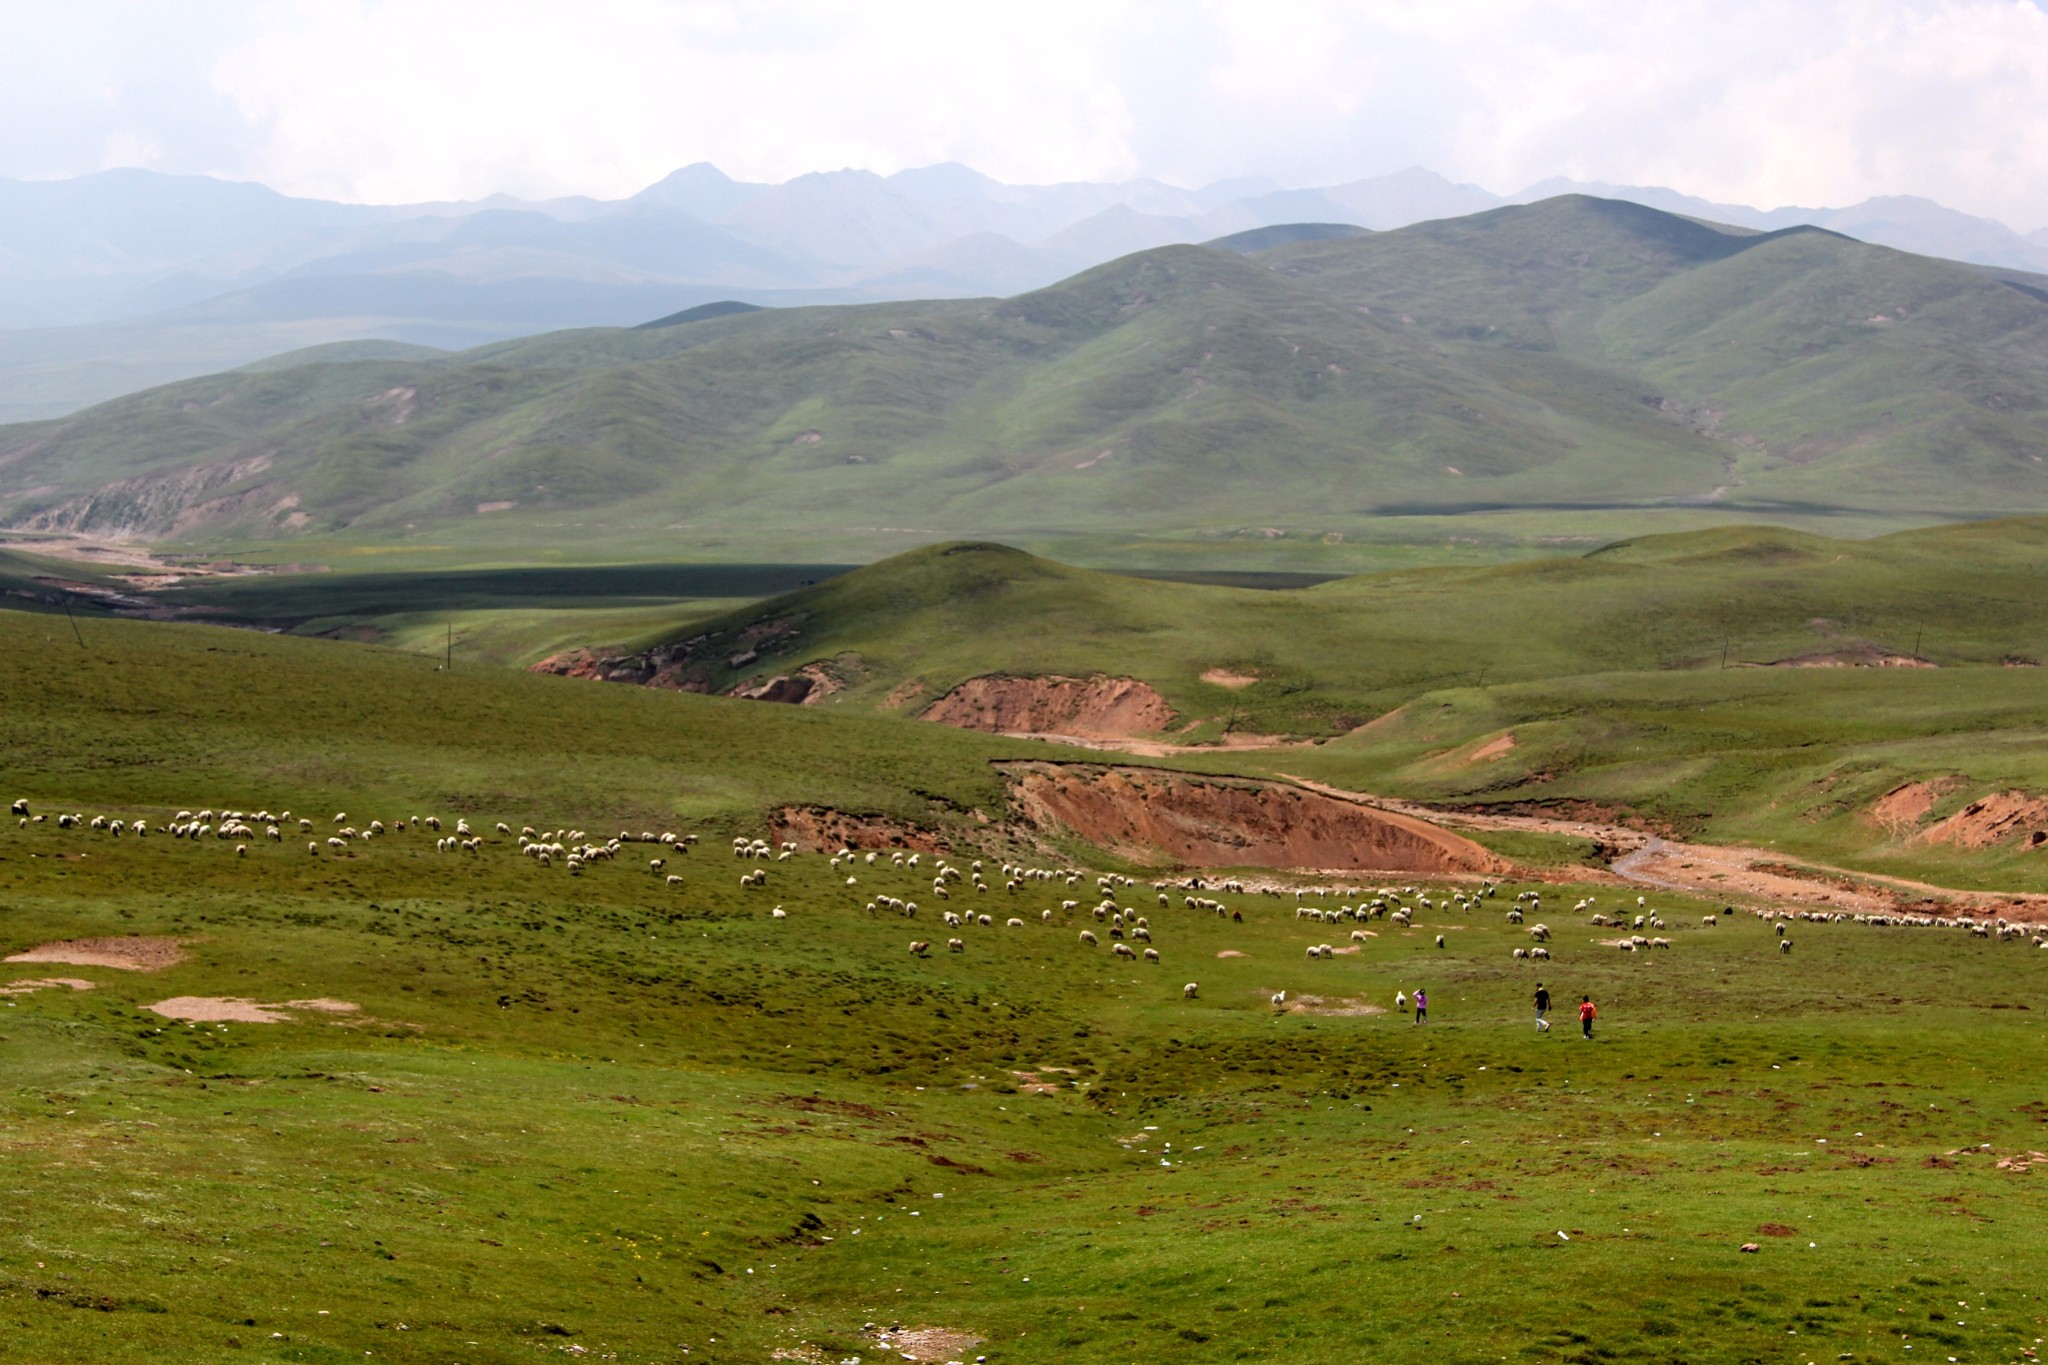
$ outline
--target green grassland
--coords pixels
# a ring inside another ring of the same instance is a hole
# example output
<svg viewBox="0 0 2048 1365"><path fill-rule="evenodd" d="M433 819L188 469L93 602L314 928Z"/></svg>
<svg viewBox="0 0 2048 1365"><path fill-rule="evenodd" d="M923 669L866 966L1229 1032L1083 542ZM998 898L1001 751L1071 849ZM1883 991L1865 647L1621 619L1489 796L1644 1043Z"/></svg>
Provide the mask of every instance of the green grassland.
<svg viewBox="0 0 2048 1365"><path fill-rule="evenodd" d="M27 1361L509 1361L582 1354L631 1362L894 1356L867 1326L953 1327L983 1339L932 1358L1010 1360L2015 1360L2039 1345L2042 1196L2026 1155L2043 1144L2041 950L1945 931L1793 922L1789 956L1755 918L1664 895L1670 952L1617 954L1571 902L1614 887L1542 886L1556 958L1532 971L1503 912L1524 883L1314 962L1302 950L1352 928L1297 920L1291 896L1226 895L1241 924L1123 890L1150 918L1165 964L1126 966L1080 946L1060 882L951 900L992 914L995 927L948 930L918 869L736 861L723 842L787 800L890 815L1002 851L1002 787L988 760L1045 748L848 711L759 705L483 670L450 675L399 651L186 626L91 619L82 649L42 616L0 613L0 746L10 790L37 808L164 821L178 808L288 806L317 826L274 845L0 825L0 906L10 951L47 939L156 933L186 940L186 961L153 974L17 963L20 977L78 976L95 990L41 989L0 1003L0 1119L14 1195L0 1215L4 1352ZM657 879L636 846L579 874L540 866L490 830L495 823L656 829L703 836ZM176 995L354 1002L355 1014L294 1013L286 1024L182 1025L141 1008ZM487 836L478 853L440 853L418 828L309 856L339 810L353 821L467 814ZM1603 1006L1597 1042L1533 1031L1527 1000L1539 974L1566 1006L1588 992ZM1385 1007L1418 985L1433 997L1427 1026L1393 1013L1275 1012L1271 992ZM875 893L927 899L916 922L860 908ZM912 934L942 940L929 961L903 951Z"/></svg>
<svg viewBox="0 0 2048 1365"><path fill-rule="evenodd" d="M1538 551L1556 537L1619 536L1765 517L1857 532L2048 507L2039 415L2048 399L2048 304L2037 286L1808 230L1766 235L1719 229L1632 205L1573 196L1357 238L1282 246L1252 257L1191 246L1144 251L1019 298L758 311L658 329L563 332L444 356L340 360L224 374L131 395L68 418L0 430L0 505L11 525L149 537L199 552L342 563L365 549L400 550L448 568L566 552L584 561L878 557L947 537L999 538L1105 564L1170 568L1206 554L1233 567L1352 571L1411 563L1419 545L1492 559Z"/></svg>
<svg viewBox="0 0 2048 1365"><path fill-rule="evenodd" d="M2048 523L2022 518L1843 541L1756 526L1641 538L1580 555L1510 565L1381 573L1280 592L1161 582L1072 568L985 543L932 547L641 641L692 685L720 692L817 663L845 685L825 708L907 718L967 678L995 674L1137 677L1158 689L1177 715L1168 737L1195 747L1170 761L1207 770L1303 775L1359 790L1471 805L1584 802L1627 809L1686 834L1775 843L1806 856L1967 886L2037 888L2041 876L2024 844L1971 852L1910 841L1868 819L1869 804L1902 781L1961 776L1939 816L1996 787L2047 790L2048 690L2038 662L2048 656ZM1934 667L1789 667L1794 661L1862 663L1913 657ZM1214 748L1235 735L1296 741L1276 750ZM1512 735L1513 748L1476 757L1485 746Z"/></svg>

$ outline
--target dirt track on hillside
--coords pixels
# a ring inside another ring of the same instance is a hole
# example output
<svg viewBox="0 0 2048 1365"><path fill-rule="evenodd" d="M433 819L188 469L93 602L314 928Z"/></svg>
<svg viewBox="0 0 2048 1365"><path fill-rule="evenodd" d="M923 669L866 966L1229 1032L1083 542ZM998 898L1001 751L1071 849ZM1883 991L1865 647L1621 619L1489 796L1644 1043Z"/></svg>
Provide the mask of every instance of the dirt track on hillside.
<svg viewBox="0 0 2048 1365"><path fill-rule="evenodd" d="M1961 890L1907 879L1857 872L1755 847L1690 843L1668 839L1617 823L1533 815L1466 812L1354 793L1305 779L1288 778L1309 789L1355 800L1447 827L1554 834L1589 839L1619 853L1607 874L1579 867L1555 869L1555 880L1609 881L1734 901L1761 901L1848 912L1997 913L2013 919L2048 921L2048 895Z"/></svg>

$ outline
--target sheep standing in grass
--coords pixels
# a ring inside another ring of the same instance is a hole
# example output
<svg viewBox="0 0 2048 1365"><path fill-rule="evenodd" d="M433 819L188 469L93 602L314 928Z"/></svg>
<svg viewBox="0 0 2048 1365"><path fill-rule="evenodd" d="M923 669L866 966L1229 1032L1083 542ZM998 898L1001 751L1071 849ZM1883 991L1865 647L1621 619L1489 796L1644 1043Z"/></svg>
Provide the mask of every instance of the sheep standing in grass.
<svg viewBox="0 0 2048 1365"><path fill-rule="evenodd" d="M919 940L913 940L909 945L909 951L914 955L922 956L929 952L930 946L929 941Z"/></svg>
<svg viewBox="0 0 2048 1365"><path fill-rule="evenodd" d="M965 946L964 940L957 938L948 938L948 951L953 952L964 952Z"/></svg>
<svg viewBox="0 0 2048 1365"><path fill-rule="evenodd" d="M1792 943L1789 938L1779 939L1779 947L1781 954L1789 955L1792 950Z"/></svg>
<svg viewBox="0 0 2048 1365"><path fill-rule="evenodd" d="M1091 930L1080 930L1078 941L1087 946L1098 946L1099 942L1098 938Z"/></svg>
<svg viewBox="0 0 2048 1365"><path fill-rule="evenodd" d="M1195 982L1187 982L1183 988L1183 993L1184 999L1194 999L1198 998L1199 985Z"/></svg>
<svg viewBox="0 0 2048 1365"><path fill-rule="evenodd" d="M1161 956L1156 948L1146 947L1143 951L1142 955L1145 960L1152 963L1157 964L1161 962Z"/></svg>

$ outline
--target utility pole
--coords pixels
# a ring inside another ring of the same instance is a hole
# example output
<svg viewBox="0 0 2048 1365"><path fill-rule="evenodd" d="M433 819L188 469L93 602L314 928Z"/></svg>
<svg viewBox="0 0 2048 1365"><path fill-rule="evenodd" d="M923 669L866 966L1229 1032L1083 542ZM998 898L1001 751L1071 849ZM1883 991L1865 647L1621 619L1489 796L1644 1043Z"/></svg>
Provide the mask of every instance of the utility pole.
<svg viewBox="0 0 2048 1365"><path fill-rule="evenodd" d="M67 617L71 624L79 647L83 650L88 649L77 624L73 611L71 598L67 595L64 600Z"/></svg>
<svg viewBox="0 0 2048 1365"><path fill-rule="evenodd" d="M1913 657L1917 662L1921 657L1921 642L1924 635L1924 622L1919 625L1916 631L1916 639L1913 653Z"/></svg>
<svg viewBox="0 0 2048 1365"><path fill-rule="evenodd" d="M1732 638L1724 638L1724 647L1722 652L1720 668L1725 671L1727 664L1728 653L1732 643Z"/></svg>
<svg viewBox="0 0 2048 1365"><path fill-rule="evenodd" d="M452 622L446 624L447 633L444 660L444 671L452 671Z"/></svg>

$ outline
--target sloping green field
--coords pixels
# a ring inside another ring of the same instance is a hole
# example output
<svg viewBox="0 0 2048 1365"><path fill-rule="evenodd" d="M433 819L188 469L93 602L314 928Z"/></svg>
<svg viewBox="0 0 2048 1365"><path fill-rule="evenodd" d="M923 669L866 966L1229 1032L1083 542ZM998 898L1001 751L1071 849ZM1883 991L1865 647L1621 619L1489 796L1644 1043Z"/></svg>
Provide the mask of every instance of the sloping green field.
<svg viewBox="0 0 2048 1365"><path fill-rule="evenodd" d="M1612 887L1542 886L1552 961L1514 961L1529 935L1505 919L1522 883L1462 908L1437 887L1413 928L1297 919L1293 897L1217 892L1241 923L1122 886L1115 900L1146 915L1163 963L1124 964L1077 941L1096 883L1029 882L935 900L922 865L735 860L724 841L787 800L893 815L966 841L1003 799L988 758L1043 749L904 721L432 666L397 652L183 626L85 621L86 647L45 633L50 618L0 613L0 740L9 788L48 821L0 827L0 904L10 953L48 940L157 935L181 940L183 960L155 971L15 962L16 982L65 978L0 1003L0 1120L15 1197L0 1214L0 1285L9 1353L33 1361L674 1360L1327 1361L2013 1360L2040 1347L2040 1217L2042 950L1946 930L1792 922L1788 955L1760 920L1657 896L1670 951L1618 953L1576 900L1622 909ZM271 808L314 820L274 842L58 829L58 812L169 822L178 810ZM521 855L495 824L701 834L689 852L635 843L577 873ZM269 1003L284 1023L177 1022L145 1008L181 996ZM484 839L475 852L436 852L435 833L396 820L467 815ZM1535 1032L1527 999L1540 978L1565 1008L1548 1037ZM1585 993L1602 1006L1594 1043L1577 1038L1569 1008ZM915 921L862 909L878 893L924 902ZM1396 990L1429 990L1428 1024L1392 1012ZM387 833L330 849L336 814ZM944 925L944 909L986 911L990 927ZM1309 960L1319 941L1360 951Z"/></svg>

